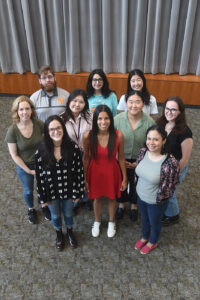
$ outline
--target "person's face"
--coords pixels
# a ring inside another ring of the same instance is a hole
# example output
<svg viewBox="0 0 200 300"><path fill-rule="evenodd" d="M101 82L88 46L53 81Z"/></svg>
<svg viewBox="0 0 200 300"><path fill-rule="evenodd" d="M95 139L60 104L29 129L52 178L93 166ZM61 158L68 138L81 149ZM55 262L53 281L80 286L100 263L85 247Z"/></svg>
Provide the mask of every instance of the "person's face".
<svg viewBox="0 0 200 300"><path fill-rule="evenodd" d="M54 75L49 71L46 72L41 74L39 81L41 85L42 88L47 92L51 92L55 89L56 85L56 80Z"/></svg>
<svg viewBox="0 0 200 300"><path fill-rule="evenodd" d="M53 140L54 144L62 142L63 134L63 128L60 122L56 120L54 120L49 123L48 131L49 129L49 135L52 140Z"/></svg>
<svg viewBox="0 0 200 300"><path fill-rule="evenodd" d="M103 85L103 80L100 75L96 74L94 74L92 81L92 87L93 87L95 91L100 91L102 89Z"/></svg>
<svg viewBox="0 0 200 300"><path fill-rule="evenodd" d="M135 94L135 95L130 96L127 101L127 109L130 114L134 116L136 116L141 113L144 105L142 100L139 96Z"/></svg>
<svg viewBox="0 0 200 300"><path fill-rule="evenodd" d="M175 121L175 120L178 116L180 113L178 104L175 101L171 100L173 101L168 101L166 104L164 113L165 115L166 120L169 122L171 121L171 122Z"/></svg>
<svg viewBox="0 0 200 300"><path fill-rule="evenodd" d="M108 131L110 124L110 119L107 113L105 112L100 112L98 116L97 123L98 127L100 131Z"/></svg>
<svg viewBox="0 0 200 300"><path fill-rule="evenodd" d="M80 114L84 108L85 106L85 102L83 96L79 95L77 96L70 102L69 107L73 115L75 115L75 116Z"/></svg>
<svg viewBox="0 0 200 300"><path fill-rule="evenodd" d="M25 101L21 102L20 101L18 108L18 115L20 119L20 121L27 121L31 119L32 111L31 107L29 103Z"/></svg>
<svg viewBox="0 0 200 300"><path fill-rule="evenodd" d="M159 153L160 155L163 145L165 144L166 140L167 139L163 140L161 135L159 134L157 130L152 130L150 131L149 131L147 135L146 142L147 147L150 152Z"/></svg>
<svg viewBox="0 0 200 300"><path fill-rule="evenodd" d="M131 78L130 83L132 90L134 90L141 91L143 87L143 81L141 77L137 75L133 75Z"/></svg>

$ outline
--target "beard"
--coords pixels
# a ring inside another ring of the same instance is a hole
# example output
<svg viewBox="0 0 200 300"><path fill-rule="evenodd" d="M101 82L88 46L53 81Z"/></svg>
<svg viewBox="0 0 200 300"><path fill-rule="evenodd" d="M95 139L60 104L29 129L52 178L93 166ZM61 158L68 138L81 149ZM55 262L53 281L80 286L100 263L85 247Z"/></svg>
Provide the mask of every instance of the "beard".
<svg viewBox="0 0 200 300"><path fill-rule="evenodd" d="M53 81L55 82L44 84L45 85L41 84L41 88L46 92L53 92L55 90L56 86L56 81Z"/></svg>

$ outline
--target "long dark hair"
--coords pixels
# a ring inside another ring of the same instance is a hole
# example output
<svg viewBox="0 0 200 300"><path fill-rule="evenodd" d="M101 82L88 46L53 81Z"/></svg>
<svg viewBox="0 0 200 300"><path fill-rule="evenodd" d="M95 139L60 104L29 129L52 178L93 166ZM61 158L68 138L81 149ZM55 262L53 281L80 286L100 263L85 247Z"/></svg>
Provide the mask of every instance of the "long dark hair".
<svg viewBox="0 0 200 300"><path fill-rule="evenodd" d="M177 135L179 134L183 134L187 126L186 119L185 111L185 107L183 103L182 99L177 96L173 96L168 98L167 98L163 106L163 110L162 115L156 122L156 123L162 125L165 129L165 127L168 122L166 119L165 114L165 110L167 102L172 101L176 102L178 106L180 113L175 120L175 126L172 130L173 133Z"/></svg>
<svg viewBox="0 0 200 300"><path fill-rule="evenodd" d="M127 92L125 93L130 93L128 92L132 91L131 85L130 83L132 76L137 75L142 79L143 83L143 87L141 91L142 95L143 95L144 103L145 105L149 105L150 103L150 94L146 86L146 79L143 72L139 69L135 69L129 72L127 87Z"/></svg>
<svg viewBox="0 0 200 300"><path fill-rule="evenodd" d="M89 107L87 95L85 91L81 89L77 88L78 89L73 90L70 95L67 102L66 107L66 108L65 112L60 115L64 122L65 124L71 117L74 121L74 117L72 112L69 106L71 102L72 101L78 96L82 96L84 101L85 105L82 111L81 110L81 114L86 121L89 122L90 113L89 112Z"/></svg>
<svg viewBox="0 0 200 300"><path fill-rule="evenodd" d="M88 78L87 86L86 87L88 98L94 95L95 92L93 87L92 84L93 77L96 73L97 74L101 77L103 81L103 85L101 89L101 94L105 97L103 98L107 98L110 94L112 92L109 88L109 83L107 79L106 75L103 71L102 69L94 69L90 74Z"/></svg>
<svg viewBox="0 0 200 300"><path fill-rule="evenodd" d="M48 117L44 125L44 138L42 143L40 144L39 149L43 160L48 167L54 167L56 163L56 160L54 154L54 145L52 140L49 134L49 126L51 122L55 120L59 122L61 124L63 131L63 137L61 147L61 155L64 161L66 162L70 162L72 158L73 151L75 146L75 144L70 138L66 130L66 128L63 121L60 117L56 115L51 115L53 116Z"/></svg>
<svg viewBox="0 0 200 300"><path fill-rule="evenodd" d="M116 132L114 126L114 122L112 113L110 109L107 105L100 105L96 107L96 108L93 115L93 125L89 135L90 143L90 148L92 156L95 158L97 157L98 140L98 136L99 130L97 122L99 114L102 112L106 112L110 120L110 125L108 131L109 131L108 150L108 156L110 159L112 155L115 148L116 142Z"/></svg>
<svg viewBox="0 0 200 300"><path fill-rule="evenodd" d="M158 133L162 138L162 140L165 140L166 138L166 141L161 150L161 154L163 155L164 154L168 154L170 152L170 148L167 138L167 133L163 127L164 126L161 126L157 124L156 124L152 126L147 129L146 136L146 140L147 138L147 136L150 131L154 131L154 130L158 132ZM145 147L148 148L146 145L146 141L145 143Z"/></svg>

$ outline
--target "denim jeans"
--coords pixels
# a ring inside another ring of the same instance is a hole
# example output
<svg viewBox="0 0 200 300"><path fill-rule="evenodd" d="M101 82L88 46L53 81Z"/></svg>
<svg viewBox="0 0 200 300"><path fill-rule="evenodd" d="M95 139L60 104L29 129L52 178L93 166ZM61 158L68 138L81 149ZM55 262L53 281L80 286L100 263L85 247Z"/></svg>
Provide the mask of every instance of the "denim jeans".
<svg viewBox="0 0 200 300"><path fill-rule="evenodd" d="M186 174L188 169L188 163L181 172L180 174L179 183L177 186L175 191L172 197L170 198L169 199L167 208L165 212L164 211L165 216L166 216L170 217L175 216L179 214L179 210L178 203L176 196L177 191L180 185L185 177Z"/></svg>
<svg viewBox="0 0 200 300"><path fill-rule="evenodd" d="M145 240L149 240L149 242L153 244L157 242L161 232L162 224L161 219L162 221L163 214L167 206L168 202L168 200L160 203L158 204L150 204L145 202L141 200L139 196L138 195L137 201L138 199L138 206L141 214L142 224L142 236Z"/></svg>
<svg viewBox="0 0 200 300"><path fill-rule="evenodd" d="M66 227L70 228L73 224L73 210L72 212L73 207L73 203L72 199L64 199L62 200L58 199L56 200L52 200L48 206L51 213L52 222L55 229L58 230L62 228L62 222L61 211L63 214Z"/></svg>
<svg viewBox="0 0 200 300"><path fill-rule="evenodd" d="M33 208L34 204L33 203L33 199L34 181L34 176L30 174L29 174L23 170L20 166L17 166L17 173L20 180L23 186L24 192L24 198L26 205L27 203L28 208ZM34 170L34 164L27 164L28 168L32 170Z"/></svg>

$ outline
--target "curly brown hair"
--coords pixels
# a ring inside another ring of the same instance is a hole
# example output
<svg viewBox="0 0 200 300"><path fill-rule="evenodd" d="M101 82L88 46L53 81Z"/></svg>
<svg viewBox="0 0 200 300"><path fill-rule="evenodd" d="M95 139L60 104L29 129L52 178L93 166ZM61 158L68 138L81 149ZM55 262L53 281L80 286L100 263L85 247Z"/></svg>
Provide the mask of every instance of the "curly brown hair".
<svg viewBox="0 0 200 300"><path fill-rule="evenodd" d="M37 117L35 107L32 101L26 96L22 95L22 96L17 97L14 101L12 105L11 111L12 113L13 124L14 122L15 124L19 122L20 120L18 113L19 104L22 102L26 102L30 105L32 112L31 119L36 119Z"/></svg>

